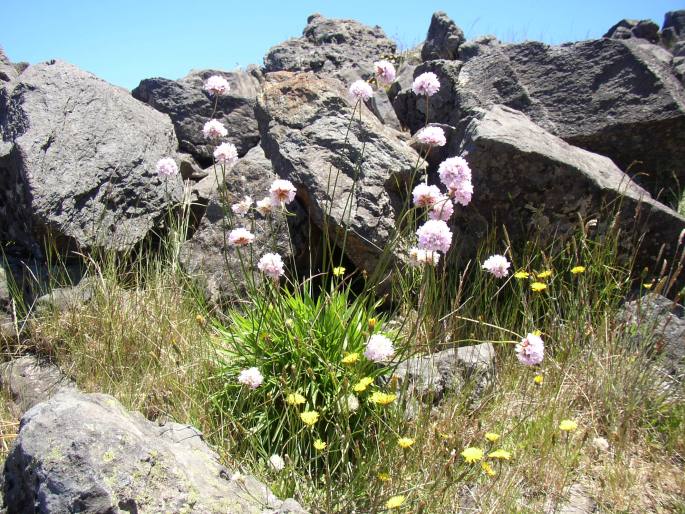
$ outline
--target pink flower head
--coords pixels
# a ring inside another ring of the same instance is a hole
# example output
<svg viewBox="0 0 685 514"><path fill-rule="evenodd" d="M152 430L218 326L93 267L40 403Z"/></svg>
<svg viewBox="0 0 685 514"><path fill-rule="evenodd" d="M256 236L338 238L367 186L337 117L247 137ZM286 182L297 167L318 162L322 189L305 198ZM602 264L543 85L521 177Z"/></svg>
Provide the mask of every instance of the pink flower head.
<svg viewBox="0 0 685 514"><path fill-rule="evenodd" d="M452 186L457 186L464 182L471 182L472 178L472 174L469 166L466 160L461 157L451 157L446 159L439 165L438 170L441 182L448 188L452 188Z"/></svg>
<svg viewBox="0 0 685 514"><path fill-rule="evenodd" d="M428 220L416 231L419 241L419 248L427 250L447 252L451 245L452 237L452 233L444 220Z"/></svg>
<svg viewBox="0 0 685 514"><path fill-rule="evenodd" d="M260 271L269 277L276 281L284 274L284 264L280 255L276 253L267 253L258 262L257 266Z"/></svg>
<svg viewBox="0 0 685 514"><path fill-rule="evenodd" d="M203 88L206 91L211 94L219 96L227 95L230 90L230 85L228 81L222 76L215 75L208 78L205 82Z"/></svg>
<svg viewBox="0 0 685 514"><path fill-rule="evenodd" d="M493 275L498 278L503 278L509 275L509 269L511 265L509 261L503 255L495 254L486 259L481 267L486 270Z"/></svg>
<svg viewBox="0 0 685 514"><path fill-rule="evenodd" d="M464 206L468 205L471 201L474 190L472 183L469 181L463 181L465 182L457 183L453 184L449 189L449 196L452 197L455 204L460 204Z"/></svg>
<svg viewBox="0 0 685 514"><path fill-rule="evenodd" d="M217 120L213 119L206 122L203 127L203 134L205 138L210 139L219 139L226 136L228 132L222 123Z"/></svg>
<svg viewBox="0 0 685 514"><path fill-rule="evenodd" d="M447 196L441 194L437 201L433 205L428 215L430 219L437 220L449 221L454 211L454 207L451 199Z"/></svg>
<svg viewBox="0 0 685 514"><path fill-rule="evenodd" d="M373 96L373 91L370 85L366 82L362 80L357 80L350 85L349 92L350 96L354 99L360 101L365 101L369 99Z"/></svg>
<svg viewBox="0 0 685 514"><path fill-rule="evenodd" d="M157 162L156 167L157 174L161 177L171 177L176 176L179 172L178 166L172 158L162 158Z"/></svg>
<svg viewBox="0 0 685 514"><path fill-rule="evenodd" d="M517 357L521 363L530 366L538 364L544 359L544 343L540 337L529 332L524 339L516 345L516 349Z"/></svg>
<svg viewBox="0 0 685 514"><path fill-rule="evenodd" d="M420 267L424 265L430 265L435 266L439 263L440 255L438 252L427 250L421 249L416 247L412 247L409 251L409 261L410 265L416 267Z"/></svg>
<svg viewBox="0 0 685 514"><path fill-rule="evenodd" d="M434 72L425 72L414 79L412 86L413 92L417 95L425 95L430 97L440 90L440 83Z"/></svg>
<svg viewBox="0 0 685 514"><path fill-rule="evenodd" d="M446 140L444 132L442 128L434 126L429 126L424 128L423 128L416 133L415 137L417 141L425 145L434 146L443 146L446 144Z"/></svg>
<svg viewBox="0 0 685 514"><path fill-rule="evenodd" d="M245 246L252 243L256 237L251 232L244 228L237 228L232 230L229 234L228 239L229 244L233 246Z"/></svg>
<svg viewBox="0 0 685 514"><path fill-rule="evenodd" d="M374 63L376 76L378 81L382 84L387 85L391 84L395 80L396 76L396 72L395 68L393 64L386 60L382 60Z"/></svg>
<svg viewBox="0 0 685 514"><path fill-rule="evenodd" d="M441 198L441 193L438 187L434 185L428 185L423 183L416 186L412 192L414 205L418 207L431 207Z"/></svg>
<svg viewBox="0 0 685 514"><path fill-rule="evenodd" d="M269 190L271 201L274 206L283 206L288 203L292 202L295 198L296 193L296 189L290 181L279 179L272 183Z"/></svg>
<svg viewBox="0 0 685 514"><path fill-rule="evenodd" d="M369 337L364 355L368 359L374 362L384 362L389 360L394 356L395 350L392 341L384 335L376 334Z"/></svg>
<svg viewBox="0 0 685 514"><path fill-rule="evenodd" d="M213 154L215 159L217 163L227 166L233 166L238 160L238 155L236 147L231 143L223 143L215 149Z"/></svg>
<svg viewBox="0 0 685 514"><path fill-rule="evenodd" d="M232 205L231 210L236 214L241 216L247 214L253 202L250 196L245 196L243 200Z"/></svg>
<svg viewBox="0 0 685 514"><path fill-rule="evenodd" d="M262 216L266 216L272 212L273 206L272 201L270 197L266 197L256 202L256 209Z"/></svg>
<svg viewBox="0 0 685 514"><path fill-rule="evenodd" d="M241 371L238 377L238 382L251 388L251 389L255 389L260 386L263 382L263 377L259 369L255 367L250 367L252 368L245 369Z"/></svg>

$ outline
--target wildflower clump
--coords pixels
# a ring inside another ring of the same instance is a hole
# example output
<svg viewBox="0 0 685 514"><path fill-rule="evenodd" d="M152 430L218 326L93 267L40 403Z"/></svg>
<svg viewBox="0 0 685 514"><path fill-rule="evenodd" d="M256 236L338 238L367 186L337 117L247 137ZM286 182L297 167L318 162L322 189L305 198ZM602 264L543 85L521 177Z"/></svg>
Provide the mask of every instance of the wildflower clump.
<svg viewBox="0 0 685 514"><path fill-rule="evenodd" d="M528 333L526 337L521 340L516 346L515 350L519 361L523 364L530 366L538 364L544 359L544 344L540 336L533 333Z"/></svg>
<svg viewBox="0 0 685 514"><path fill-rule="evenodd" d="M503 278L508 276L509 272L510 262L502 255L496 254L491 256L483 262L482 268L490 273L497 278Z"/></svg>
<svg viewBox="0 0 685 514"><path fill-rule="evenodd" d="M484 453L482 449L477 447L468 447L461 452L461 455L467 463L474 463L479 461L483 459Z"/></svg>

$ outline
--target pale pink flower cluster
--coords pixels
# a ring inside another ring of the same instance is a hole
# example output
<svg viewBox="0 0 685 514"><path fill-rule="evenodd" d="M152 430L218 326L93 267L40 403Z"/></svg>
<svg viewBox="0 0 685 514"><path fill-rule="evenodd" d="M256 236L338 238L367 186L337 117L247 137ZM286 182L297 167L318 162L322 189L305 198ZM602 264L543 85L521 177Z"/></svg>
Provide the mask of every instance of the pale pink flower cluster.
<svg viewBox="0 0 685 514"><path fill-rule="evenodd" d="M161 158L156 164L156 170L157 174L161 177L171 177L176 176L179 172L178 166L175 161L171 158Z"/></svg>
<svg viewBox="0 0 685 514"><path fill-rule="evenodd" d="M373 96L373 91L371 87L368 83L363 80L357 80L350 85L349 92L350 96L354 99L358 101L365 101L369 99Z"/></svg>
<svg viewBox="0 0 685 514"><path fill-rule="evenodd" d="M262 216L266 216L272 212L273 206L272 202L270 197L266 197L256 202L256 209Z"/></svg>
<svg viewBox="0 0 685 514"><path fill-rule="evenodd" d="M416 232L418 239L418 245L421 249L433 251L440 251L446 254L451 246L452 238L452 234L446 222L442 220L434 220L432 219L425 222Z"/></svg>
<svg viewBox="0 0 685 514"><path fill-rule="evenodd" d="M237 228L230 231L228 237L228 241L230 245L235 246L245 246L252 243L256 237L250 231L244 228Z"/></svg>
<svg viewBox="0 0 685 514"><path fill-rule="evenodd" d="M395 80L396 76L396 72L395 68L393 64L386 60L381 60L374 63L376 76L379 83L387 85L391 84Z"/></svg>
<svg viewBox="0 0 685 514"><path fill-rule="evenodd" d="M203 134L207 139L214 140L219 139L226 136L228 132L224 125L220 121L213 119L206 122L203 127Z"/></svg>
<svg viewBox="0 0 685 514"><path fill-rule="evenodd" d="M487 258L483 263L482 268L498 278L503 278L509 275L509 269L511 265L504 255L495 254Z"/></svg>
<svg viewBox="0 0 685 514"><path fill-rule="evenodd" d="M446 139L444 131L441 127L429 126L419 130L415 136L416 139L419 143L435 147L440 147L446 145Z"/></svg>
<svg viewBox="0 0 685 514"><path fill-rule="evenodd" d="M296 189L290 181L286 180L278 179L271 184L269 191L272 205L277 206L282 206L293 201L296 195Z"/></svg>
<svg viewBox="0 0 685 514"><path fill-rule="evenodd" d="M248 213L251 206L253 202L251 196L245 196L243 200L232 205L231 210L237 215L243 216Z"/></svg>
<svg viewBox="0 0 685 514"><path fill-rule="evenodd" d="M282 471L285 467L285 463L282 457L277 454L273 454L269 459L269 463L272 469L276 471Z"/></svg>
<svg viewBox="0 0 685 514"><path fill-rule="evenodd" d="M428 214L429 218L435 220L441 220L447 222L451 217L454 211L454 207L452 201L447 195L441 194L431 208Z"/></svg>
<svg viewBox="0 0 685 514"><path fill-rule="evenodd" d="M251 388L251 389L255 389L260 386L263 382L263 377L259 369L255 367L250 367L252 368L245 369L241 371L238 377L238 382Z"/></svg>
<svg viewBox="0 0 685 514"><path fill-rule="evenodd" d="M430 208L440 199L442 195L438 187L434 185L428 185L423 183L416 186L412 193L414 206L421 207Z"/></svg>
<svg viewBox="0 0 685 514"><path fill-rule="evenodd" d="M515 352L516 351L518 360L523 364L531 366L538 364L544 359L544 344L540 336L530 333L523 339L516 346Z"/></svg>
<svg viewBox="0 0 685 514"><path fill-rule="evenodd" d="M426 265L437 266L438 262L439 264L440 254L437 252L414 247L409 250L409 264L415 267L420 267Z"/></svg>
<svg viewBox="0 0 685 514"><path fill-rule="evenodd" d="M375 334L370 337L367 343L364 355L366 358L374 362L385 362L391 359L395 353L395 349L391 340L386 336L379 334Z"/></svg>
<svg viewBox="0 0 685 514"><path fill-rule="evenodd" d="M259 261L257 265L258 269L267 276L276 281L284 274L284 264L280 255L276 253L266 253Z"/></svg>
<svg viewBox="0 0 685 514"><path fill-rule="evenodd" d="M466 160L461 157L451 157L442 162L439 166L438 172L441 182L448 188L449 194L453 201L462 205L468 205L471 200L473 192L472 175L470 168Z"/></svg>
<svg viewBox="0 0 685 514"><path fill-rule="evenodd" d="M425 72L414 79L412 86L413 92L417 95L426 95L428 98L440 90L440 83L434 72Z"/></svg>
<svg viewBox="0 0 685 514"><path fill-rule="evenodd" d="M236 147L231 143L221 143L215 150L213 154L215 159L218 164L224 165L229 167L234 165L238 160L238 155Z"/></svg>
<svg viewBox="0 0 685 514"><path fill-rule="evenodd" d="M211 94L219 96L227 95L230 90L230 85L227 80L223 77L216 75L209 77L205 82L203 88L206 91Z"/></svg>

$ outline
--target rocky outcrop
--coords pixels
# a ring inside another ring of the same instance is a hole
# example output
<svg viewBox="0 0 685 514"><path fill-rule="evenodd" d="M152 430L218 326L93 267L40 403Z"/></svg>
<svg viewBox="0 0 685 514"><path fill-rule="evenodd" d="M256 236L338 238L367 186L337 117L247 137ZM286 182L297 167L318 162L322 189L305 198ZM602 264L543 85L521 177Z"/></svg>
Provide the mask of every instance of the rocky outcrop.
<svg viewBox="0 0 685 514"><path fill-rule="evenodd" d="M685 183L685 100L682 84L671 73L671 54L658 46L634 39L624 41L604 39L554 46L533 42L504 45L490 38L475 42L468 42L460 47L460 61L431 60L416 69L415 74L431 71L437 74L441 83L441 90L429 100L429 121L456 125L476 108L502 104L523 112L542 128L576 146L607 156L653 193L673 190L677 183ZM425 101L407 90L396 97L394 104L401 122L414 131L425 124Z"/></svg>
<svg viewBox="0 0 685 514"><path fill-rule="evenodd" d="M341 242L344 229L348 231L345 252L354 264L370 271L394 234L396 216L403 207L407 187L419 157L406 143L398 132L384 126L364 108L361 121L350 122L353 108L339 82L320 78L311 73L283 73L269 75L256 109L264 149L278 175L293 182L297 189L297 196L307 211L312 224L329 233L334 241Z"/></svg>
<svg viewBox="0 0 685 514"><path fill-rule="evenodd" d="M421 57L423 60L446 59L457 59L459 46L465 41L464 33L444 11L437 11L432 16L427 36L421 51Z"/></svg>
<svg viewBox="0 0 685 514"><path fill-rule="evenodd" d="M661 37L665 44L670 45L677 41L685 39L685 10L679 10L675 11L672 11L665 13L664 22L662 26Z"/></svg>
<svg viewBox="0 0 685 514"><path fill-rule="evenodd" d="M5 504L9 512L63 513L76 512L95 514L121 512L181 512L226 513L304 512L295 501L279 501L265 485L250 476L236 475L221 465L217 454L208 447L197 430L189 426L170 422L160 426L144 419L141 414L128 412L112 396L63 390L50 399L31 408L22 418L17 440L6 461L4 475Z"/></svg>
<svg viewBox="0 0 685 514"><path fill-rule="evenodd" d="M637 38L644 39L652 43L657 43L660 37L658 24L651 20L639 20L623 19L610 28L603 37L615 39L624 39Z"/></svg>
<svg viewBox="0 0 685 514"><path fill-rule="evenodd" d="M259 135L256 121L254 117L254 107L260 84L260 73L254 66L246 71L225 72L214 70L193 71L185 77L177 81L161 78L144 79L131 93L135 98L150 105L159 111L168 114L172 121L180 145L180 149L191 154L206 167L212 164L214 145L205 139L202 132L203 126L209 119L216 119L222 122L228 131L228 135L223 139L234 144L240 156L244 155L259 142ZM204 81L212 75L220 75L230 82L230 92L226 95L215 98L202 89Z"/></svg>
<svg viewBox="0 0 685 514"><path fill-rule="evenodd" d="M168 117L136 101L124 90L113 86L65 62L52 61L31 66L0 92L0 238L39 255L44 236L49 237L61 247L88 247L101 246L119 250L128 249L146 237L150 230L158 226L170 205L180 197L181 183L178 177L162 181L156 174L155 165L160 158L175 155L177 143Z"/></svg>
<svg viewBox="0 0 685 514"><path fill-rule="evenodd" d="M505 225L512 241L522 243L532 234L544 241L562 241L578 229L579 220L598 219L602 230L615 223L622 227L624 255L634 255L638 235L646 234L639 248L637 269L647 266L651 269L657 270L656 257L664 245L664 256L670 260L675 252L680 232L685 228L685 218L655 200L643 189L630 180L610 159L572 146L538 126L522 113L504 106L496 106L473 117L465 128L463 141L452 153L465 153L473 172L474 196L468 210L455 223L456 238L464 249L469 248L474 251L482 234L472 232L475 219L484 219L496 226ZM606 212L618 212L607 220Z"/></svg>
<svg viewBox="0 0 685 514"><path fill-rule="evenodd" d="M17 71L8 58L0 46L0 84L10 81L18 75Z"/></svg>

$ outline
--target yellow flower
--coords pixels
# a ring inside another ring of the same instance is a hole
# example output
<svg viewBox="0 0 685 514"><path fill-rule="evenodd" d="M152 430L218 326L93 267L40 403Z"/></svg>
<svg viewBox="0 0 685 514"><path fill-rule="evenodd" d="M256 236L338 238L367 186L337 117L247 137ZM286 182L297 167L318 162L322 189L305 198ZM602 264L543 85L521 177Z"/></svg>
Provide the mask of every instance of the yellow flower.
<svg viewBox="0 0 685 514"><path fill-rule="evenodd" d="M497 474L487 462L481 462L481 467L484 473L491 477L495 476Z"/></svg>
<svg viewBox="0 0 685 514"><path fill-rule="evenodd" d="M414 443L415 442L413 438L403 437L398 439L398 446L405 449L411 447Z"/></svg>
<svg viewBox="0 0 685 514"><path fill-rule="evenodd" d="M384 482L388 481L392 480L391 479L390 475L386 472L379 472L377 476L379 480Z"/></svg>
<svg viewBox="0 0 685 514"><path fill-rule="evenodd" d="M585 273L586 269L584 266L574 266L570 271L573 275Z"/></svg>
<svg viewBox="0 0 685 514"><path fill-rule="evenodd" d="M300 414L301 421L302 420L307 426L312 426L318 421L319 417L319 413L316 411L305 411Z"/></svg>
<svg viewBox="0 0 685 514"><path fill-rule="evenodd" d="M320 439L316 439L313 445L316 450L321 451L325 449L327 445L328 444L324 442Z"/></svg>
<svg viewBox="0 0 685 514"><path fill-rule="evenodd" d="M542 272L536 274L536 278L541 279L545 279L551 277L553 273L552 272L551 270L546 270Z"/></svg>
<svg viewBox="0 0 685 514"><path fill-rule="evenodd" d="M543 333L539 330L533 330L532 334L538 337L540 337L542 334Z"/></svg>
<svg viewBox="0 0 685 514"><path fill-rule="evenodd" d="M560 430L570 432L575 431L578 427L577 423L575 421L566 419L560 422L559 427Z"/></svg>
<svg viewBox="0 0 685 514"><path fill-rule="evenodd" d="M490 442L496 442L500 439L500 435L496 433L495 433L490 432L486 433L484 437Z"/></svg>
<svg viewBox="0 0 685 514"><path fill-rule="evenodd" d="M387 405L395 401L397 395L393 394L389 394L380 392L374 392L368 400L374 404Z"/></svg>
<svg viewBox="0 0 685 514"><path fill-rule="evenodd" d="M501 449L499 449L489 453L488 456L490 458L508 460L511 458L511 453L508 451Z"/></svg>
<svg viewBox="0 0 685 514"><path fill-rule="evenodd" d="M341 276L345 274L346 268L345 268L341 266L333 268L333 275L336 276Z"/></svg>
<svg viewBox="0 0 685 514"><path fill-rule="evenodd" d="M385 505L387 509L394 509L398 508L405 503L405 496L401 495L397 495L399 496L394 496L387 500L386 504Z"/></svg>
<svg viewBox="0 0 685 514"><path fill-rule="evenodd" d="M347 354L345 357L344 356L341 362L344 364L352 364L356 363L359 359L359 354L355 352Z"/></svg>
<svg viewBox="0 0 685 514"><path fill-rule="evenodd" d="M370 385L373 383L373 379L370 377L364 377L358 382L353 386L353 390L358 393L365 391L368 387Z"/></svg>
<svg viewBox="0 0 685 514"><path fill-rule="evenodd" d="M377 322L376 318L369 318L368 322L368 326L369 330L373 331L377 323Z"/></svg>
<svg viewBox="0 0 685 514"><path fill-rule="evenodd" d="M514 275L515 278L518 279L525 279L529 278L530 274L526 271L522 270L518 270Z"/></svg>
<svg viewBox="0 0 685 514"><path fill-rule="evenodd" d="M198 324L204 325L206 320L205 319L202 315L198 314L196 316L196 320Z"/></svg>
<svg viewBox="0 0 685 514"><path fill-rule="evenodd" d="M536 375L534 378L534 383L537 385L542 385L544 381L544 377L541 375Z"/></svg>
<svg viewBox="0 0 685 514"><path fill-rule="evenodd" d="M469 447L461 452L461 456L465 459L467 463L473 463L482 460L484 453L482 449L477 447Z"/></svg>
<svg viewBox="0 0 685 514"><path fill-rule="evenodd" d="M288 394L286 398L286 402L290 405L297 405L304 404L306 400L305 397L298 393L290 393L292 394Z"/></svg>
<svg viewBox="0 0 685 514"><path fill-rule="evenodd" d="M546 289L547 285L541 282L532 282L530 286L533 291L536 292L540 292Z"/></svg>
<svg viewBox="0 0 685 514"><path fill-rule="evenodd" d="M652 282L648 283L643 284L643 287L646 289L651 289L653 287L654 283Z"/></svg>

